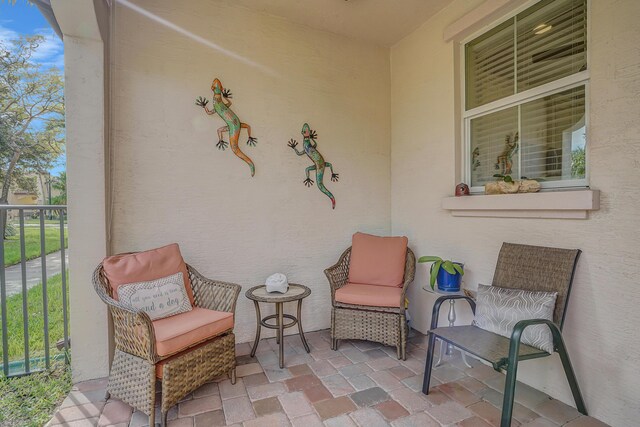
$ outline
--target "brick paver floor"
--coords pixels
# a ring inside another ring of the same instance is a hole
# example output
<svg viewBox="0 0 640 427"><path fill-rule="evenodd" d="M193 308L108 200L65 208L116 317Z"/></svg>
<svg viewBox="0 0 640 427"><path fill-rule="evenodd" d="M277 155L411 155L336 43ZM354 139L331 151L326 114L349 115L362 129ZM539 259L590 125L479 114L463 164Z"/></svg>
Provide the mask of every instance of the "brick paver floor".
<svg viewBox="0 0 640 427"><path fill-rule="evenodd" d="M329 330L307 333L311 353L307 355L297 335L285 338L285 369L278 369L277 346L273 338L261 341L255 358L249 357L250 345L246 343L236 345L238 382L233 386L225 376L206 384L188 396L168 413L169 426L202 427L220 426L251 427L291 426L362 427L464 426L477 427L499 425L504 375L469 357L472 368L468 368L455 356L433 371L432 390L427 397L420 392L425 358L426 336L413 332L408 344L406 361L397 361L395 348L369 342L342 340L338 351L330 350ZM47 426L98 426L141 427L147 425L148 417L116 399L104 400L106 379L77 384ZM581 416L576 409L518 382L512 426L575 426L594 427L607 425L592 418Z"/></svg>

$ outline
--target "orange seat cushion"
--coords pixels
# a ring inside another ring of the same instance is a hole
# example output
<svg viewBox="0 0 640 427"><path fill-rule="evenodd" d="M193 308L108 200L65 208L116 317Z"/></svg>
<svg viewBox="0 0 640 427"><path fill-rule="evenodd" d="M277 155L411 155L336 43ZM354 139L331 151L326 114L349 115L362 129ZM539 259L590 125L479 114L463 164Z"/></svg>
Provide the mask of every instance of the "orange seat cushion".
<svg viewBox="0 0 640 427"><path fill-rule="evenodd" d="M348 282L363 284L396 287L403 287L404 274L408 241L407 237L382 237L361 233L354 233L352 240L352 246L349 269Z"/></svg>
<svg viewBox="0 0 640 427"><path fill-rule="evenodd" d="M103 260L103 269L106 277L112 289L112 294L114 299L118 300L117 290L119 286L133 283L150 281L166 277L180 272L182 273L186 291L192 306L195 303L186 265L182 257L178 244L174 243L163 247L146 251L128 254L122 254L108 257Z"/></svg>
<svg viewBox="0 0 640 427"><path fill-rule="evenodd" d="M335 292L335 300L342 303L376 307L400 307L402 295L402 288L387 286L370 285L364 284L348 283Z"/></svg>
<svg viewBox="0 0 640 427"><path fill-rule="evenodd" d="M153 321L157 354L162 357L175 354L191 346L221 334L226 331L233 329L234 323L233 313L216 311L198 307L194 307L191 311L182 313L165 318Z"/></svg>

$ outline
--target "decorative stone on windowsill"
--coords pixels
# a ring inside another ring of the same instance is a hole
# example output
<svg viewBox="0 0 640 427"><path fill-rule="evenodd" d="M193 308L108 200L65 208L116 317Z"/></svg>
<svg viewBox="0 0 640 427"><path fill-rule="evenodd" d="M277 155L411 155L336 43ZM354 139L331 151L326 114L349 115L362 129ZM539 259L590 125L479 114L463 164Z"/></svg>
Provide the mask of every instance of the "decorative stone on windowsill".
<svg viewBox="0 0 640 427"><path fill-rule="evenodd" d="M442 200L442 208L451 211L452 216L479 217L537 218L584 219L588 219L588 212L599 209L599 190L579 190L549 191L537 193L490 195L477 195L457 197L447 197Z"/></svg>

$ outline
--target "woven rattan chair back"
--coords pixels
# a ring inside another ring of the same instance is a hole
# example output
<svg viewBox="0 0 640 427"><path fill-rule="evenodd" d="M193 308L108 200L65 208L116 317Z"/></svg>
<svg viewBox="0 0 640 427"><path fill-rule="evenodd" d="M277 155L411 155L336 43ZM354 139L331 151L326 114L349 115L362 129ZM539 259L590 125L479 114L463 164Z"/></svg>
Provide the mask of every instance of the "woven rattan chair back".
<svg viewBox="0 0 640 427"><path fill-rule="evenodd" d="M416 266L416 260L415 256L413 252L410 248L407 248L406 262L405 265L404 279L405 283L409 283L413 282L415 274Z"/></svg>
<svg viewBox="0 0 640 427"><path fill-rule="evenodd" d="M103 266L101 262L97 267L94 272L93 282L94 288L97 293L102 300L106 302L105 297L113 298L112 289L104 272Z"/></svg>
<svg viewBox="0 0 640 427"><path fill-rule="evenodd" d="M510 243L503 243L498 259L492 283L495 286L533 291L558 292L553 320L561 329L564 320L567 303L578 259L581 251L577 249L565 249L534 246Z"/></svg>

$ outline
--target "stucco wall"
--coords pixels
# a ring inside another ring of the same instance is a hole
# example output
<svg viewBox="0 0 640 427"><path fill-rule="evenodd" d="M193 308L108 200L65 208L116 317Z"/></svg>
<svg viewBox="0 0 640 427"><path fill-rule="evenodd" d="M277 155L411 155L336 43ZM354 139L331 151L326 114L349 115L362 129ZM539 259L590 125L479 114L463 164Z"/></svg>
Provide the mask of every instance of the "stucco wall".
<svg viewBox="0 0 640 427"><path fill-rule="evenodd" d="M443 42L443 30L481 2L457 0L391 49L392 86L392 233L408 235L418 255L439 255L464 261L467 268L465 281L471 288L480 283L490 283L500 245L504 241L582 249L584 253L580 260L565 324L564 335L591 415L615 426L637 426L640 409L640 342L635 331L640 323L639 257L640 199L637 186L640 178L639 159L639 81L640 53L638 49L640 4L633 0L619 1L599 0L591 2L590 65L590 126L588 132L591 186L601 191L601 208L586 220L469 218L453 217L439 206L443 197L452 195L456 181L456 154L455 87L454 42ZM518 373L520 379L568 403L573 403L558 357L521 363ZM416 328L427 331L434 297L420 289L427 282L426 266L418 265L416 282L409 293Z"/></svg>
<svg viewBox="0 0 640 427"><path fill-rule="evenodd" d="M330 295L323 269L333 264L357 230L386 234L390 232L390 83L389 50L356 42L222 2L203 0L186 2L150 1L117 2L113 56L113 170L112 247L114 252L141 250L179 241L185 259L206 276L241 284L243 288L238 304L235 330L238 343L253 339L255 328L254 307L244 296L244 290L261 283L273 272L284 272L292 282L304 283L313 290L303 307L303 325L307 331L329 327ZM248 166L230 152L216 149L216 129L225 124L216 116L207 116L194 102L197 96L211 97L210 85L216 76L233 92L233 109L259 140L256 148L247 147L244 130L239 144L256 164L256 176L251 178ZM325 174L325 183L337 200L336 210L316 186L308 188L302 184L310 159L296 156L286 143L291 137L301 142L300 129L306 120L318 133L318 149L341 176L336 184Z"/></svg>
<svg viewBox="0 0 640 427"><path fill-rule="evenodd" d="M106 376L109 370L109 351L107 309L95 292L91 283L92 274L96 265L107 253L105 198L105 146L108 134L105 124L108 116L108 100L105 93L108 87L108 37L109 8L102 1L90 2L79 0L53 0L52 5L56 18L64 35L65 59L65 90L67 170L68 179L69 257L69 318L72 341L72 373L74 382Z"/></svg>

